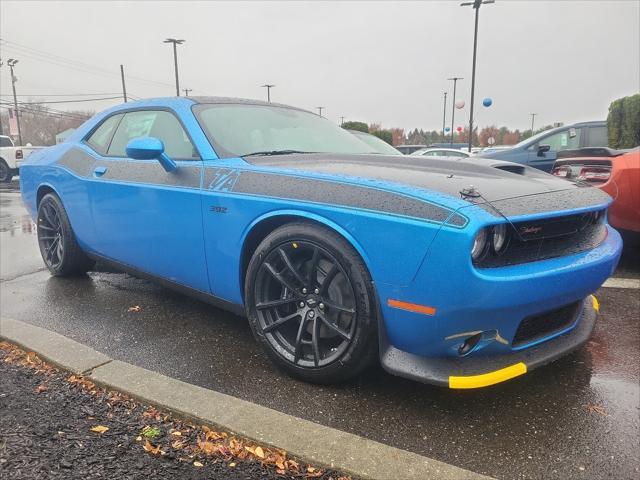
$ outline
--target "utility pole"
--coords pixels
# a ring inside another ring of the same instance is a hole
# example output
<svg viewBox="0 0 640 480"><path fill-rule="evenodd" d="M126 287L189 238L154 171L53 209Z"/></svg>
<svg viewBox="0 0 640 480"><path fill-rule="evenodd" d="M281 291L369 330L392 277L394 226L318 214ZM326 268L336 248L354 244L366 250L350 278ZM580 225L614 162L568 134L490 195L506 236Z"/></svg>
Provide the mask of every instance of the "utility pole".
<svg viewBox="0 0 640 480"><path fill-rule="evenodd" d="M189 92L193 91L191 90L193 89L185 88L183 89L182 89L186 97L188 97L189 96Z"/></svg>
<svg viewBox="0 0 640 480"><path fill-rule="evenodd" d="M14 102L14 113L16 117L16 120L18 132L18 142L21 147L22 145L22 140L20 120L20 115L19 115L17 99L15 84L17 82L17 78L15 77L13 67L18 63L17 59L11 58L7 60L7 64L10 68L10 73L11 77L13 94Z"/></svg>
<svg viewBox="0 0 640 480"><path fill-rule="evenodd" d="M472 6L475 11L475 20L474 39L472 67L471 97L470 102L469 132L468 150L471 154L473 132L473 122L474 104L475 82L476 64L477 42L479 11L481 5L484 4L495 3L495 0L473 0L475 1L461 3L461 6Z"/></svg>
<svg viewBox="0 0 640 480"><path fill-rule="evenodd" d="M180 96L179 77L178 71L177 52L177 45L183 44L185 40L172 38L168 38L162 42L165 43L172 43L173 45L174 60L175 74L176 92L176 96Z"/></svg>
<svg viewBox="0 0 640 480"><path fill-rule="evenodd" d="M125 82L124 69L123 65L121 63L120 67L121 77L122 87L124 102L127 103L128 99L127 100L127 95Z"/></svg>
<svg viewBox="0 0 640 480"><path fill-rule="evenodd" d="M447 94L447 92L444 92L444 99L443 118L442 136L442 140L444 143L445 139L445 130L446 114Z"/></svg>
<svg viewBox="0 0 640 480"><path fill-rule="evenodd" d="M2 118L0 114L0 135L3 135ZM4 61L3 63L1 59L0 60L0 68L3 64L4 66Z"/></svg>
<svg viewBox="0 0 640 480"><path fill-rule="evenodd" d="M452 109L451 128L450 141L451 147L453 144L454 122L455 115L455 111L456 105L455 107L456 91L457 81L463 79L463 77L452 77L447 80L451 80L454 82L453 95L453 100L452 98L453 105Z"/></svg>
<svg viewBox="0 0 640 480"><path fill-rule="evenodd" d="M271 102L270 97L270 89L276 86L272 84L266 84L261 86L262 87L267 89L267 100L269 103Z"/></svg>
<svg viewBox="0 0 640 480"><path fill-rule="evenodd" d="M531 136L533 136L534 132L534 120L537 113L531 113Z"/></svg>
<svg viewBox="0 0 640 480"><path fill-rule="evenodd" d="M342 116L340 117L341 119L341 128L344 124L344 118L346 117Z"/></svg>
<svg viewBox="0 0 640 480"><path fill-rule="evenodd" d="M322 112L324 108L325 110L325 107L319 106L320 107L315 107L317 108L319 112L319 116L322 117Z"/></svg>

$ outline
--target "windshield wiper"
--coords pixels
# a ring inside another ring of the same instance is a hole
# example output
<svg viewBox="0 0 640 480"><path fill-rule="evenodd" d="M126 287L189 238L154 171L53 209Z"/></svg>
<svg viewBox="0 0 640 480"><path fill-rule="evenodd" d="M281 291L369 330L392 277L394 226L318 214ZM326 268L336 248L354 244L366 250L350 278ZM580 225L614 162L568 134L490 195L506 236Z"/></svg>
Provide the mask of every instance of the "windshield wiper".
<svg viewBox="0 0 640 480"><path fill-rule="evenodd" d="M272 150L270 151L259 151L250 153L242 156L242 157L255 156L274 156L278 155L301 154L310 154L315 152L302 151L294 150Z"/></svg>

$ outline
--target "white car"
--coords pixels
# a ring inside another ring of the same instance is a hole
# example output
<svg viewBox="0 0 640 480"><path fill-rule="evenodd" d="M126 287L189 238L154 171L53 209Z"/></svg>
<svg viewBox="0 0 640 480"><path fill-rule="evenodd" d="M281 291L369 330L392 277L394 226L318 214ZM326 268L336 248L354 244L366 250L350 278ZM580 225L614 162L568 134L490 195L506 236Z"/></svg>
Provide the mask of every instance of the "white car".
<svg viewBox="0 0 640 480"><path fill-rule="evenodd" d="M459 149L434 147L436 148L424 148L411 153L412 156L427 156L450 157L468 157L472 155L467 152Z"/></svg>
<svg viewBox="0 0 640 480"><path fill-rule="evenodd" d="M0 183L9 183L13 177L18 174L20 165L24 159L33 151L45 147L34 147L28 144L27 146L15 146L10 137L2 135L0 135Z"/></svg>

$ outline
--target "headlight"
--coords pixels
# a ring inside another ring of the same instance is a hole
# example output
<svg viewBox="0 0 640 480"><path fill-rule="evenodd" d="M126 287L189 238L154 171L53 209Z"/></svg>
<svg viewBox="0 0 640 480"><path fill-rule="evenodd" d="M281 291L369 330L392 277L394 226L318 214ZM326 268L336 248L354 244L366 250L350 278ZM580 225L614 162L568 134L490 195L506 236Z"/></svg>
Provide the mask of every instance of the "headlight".
<svg viewBox="0 0 640 480"><path fill-rule="evenodd" d="M493 241L492 239L493 248L496 253L500 253L503 248L504 248L506 244L507 234L507 228L506 224L496 225L493 229Z"/></svg>
<svg viewBox="0 0 640 480"><path fill-rule="evenodd" d="M487 242L487 229L483 228L476 234L471 252L472 258L474 260L478 260L482 255L485 251L485 249Z"/></svg>

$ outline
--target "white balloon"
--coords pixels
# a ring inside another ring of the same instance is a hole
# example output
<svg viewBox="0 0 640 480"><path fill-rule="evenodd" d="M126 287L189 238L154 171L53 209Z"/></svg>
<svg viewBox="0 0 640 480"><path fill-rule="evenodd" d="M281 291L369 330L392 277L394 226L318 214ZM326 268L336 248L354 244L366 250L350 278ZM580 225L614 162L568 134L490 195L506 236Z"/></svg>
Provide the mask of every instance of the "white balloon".
<svg viewBox="0 0 640 480"><path fill-rule="evenodd" d="M464 108L465 104L465 101L463 100L458 100L455 102L455 106L457 109L461 109Z"/></svg>

